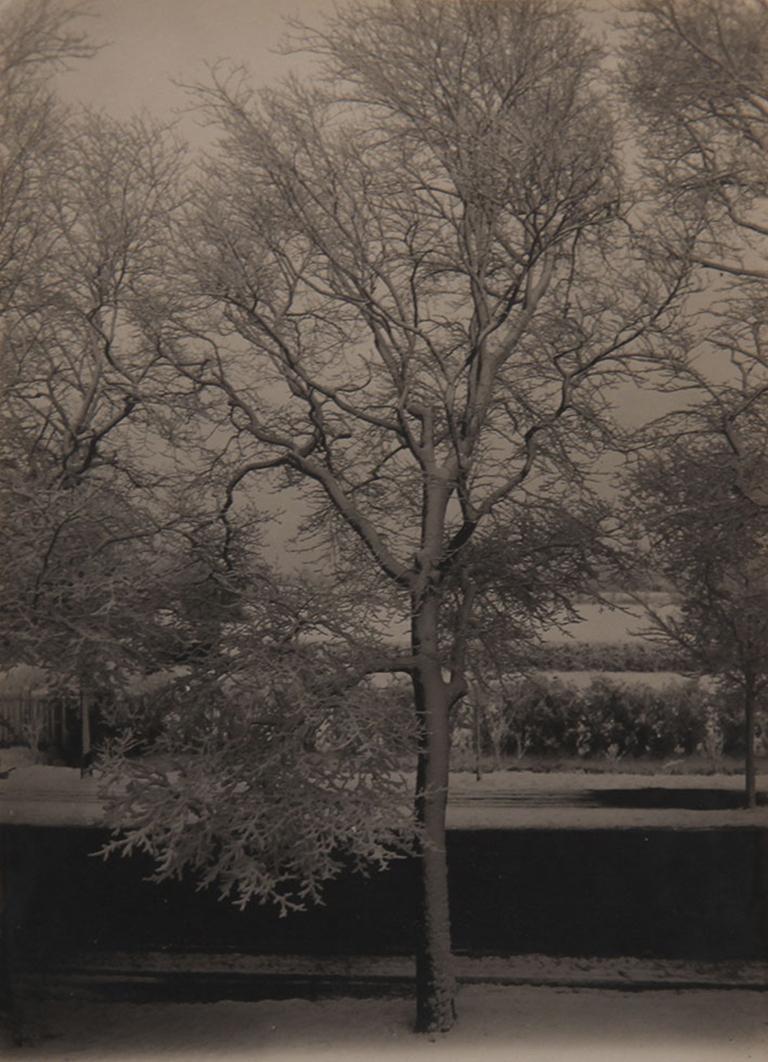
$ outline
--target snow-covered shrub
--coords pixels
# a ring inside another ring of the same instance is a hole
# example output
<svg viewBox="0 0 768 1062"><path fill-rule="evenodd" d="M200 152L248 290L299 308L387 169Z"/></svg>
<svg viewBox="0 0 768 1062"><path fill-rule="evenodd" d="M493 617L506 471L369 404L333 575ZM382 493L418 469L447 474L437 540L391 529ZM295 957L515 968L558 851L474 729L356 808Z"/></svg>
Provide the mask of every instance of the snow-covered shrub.
<svg viewBox="0 0 768 1062"><path fill-rule="evenodd" d="M648 686L619 683L605 677L594 678L585 688L577 689L559 680L540 676L530 676L508 685L503 705L506 727L505 753L516 756L555 754L618 759L622 757L688 755L696 751L706 739L708 693L695 681L654 689Z"/></svg>
<svg viewBox="0 0 768 1062"><path fill-rule="evenodd" d="M155 881L190 873L201 886L215 885L241 907L251 901L274 904L283 913L321 902L324 885L346 868L383 867L391 860L413 851L418 830L413 819L411 787L401 765L413 762L416 744L412 714L398 689L378 689L368 682L350 683L348 668L330 674L319 667L316 654L292 652L284 660L265 654L262 668L248 661L222 681L180 682L161 699L163 712L152 702L148 720L131 717L141 704L125 705L124 731L103 745L98 767L108 821L116 832L103 854L143 852L155 858ZM137 740L143 755L135 755Z"/></svg>

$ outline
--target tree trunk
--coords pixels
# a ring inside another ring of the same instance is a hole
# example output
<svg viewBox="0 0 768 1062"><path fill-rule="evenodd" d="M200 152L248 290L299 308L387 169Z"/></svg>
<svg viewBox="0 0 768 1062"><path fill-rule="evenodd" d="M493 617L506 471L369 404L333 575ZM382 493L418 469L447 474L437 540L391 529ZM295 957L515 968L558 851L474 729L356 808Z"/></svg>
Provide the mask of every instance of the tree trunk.
<svg viewBox="0 0 768 1062"><path fill-rule="evenodd" d="M421 662L413 678L415 702L420 739L415 802L416 818L422 829L417 920L416 963L417 1010L416 1030L422 1032L445 1032L451 1028L456 1018L455 991L451 945L445 825L449 768L450 733L448 692L437 658L437 600L421 601L420 607L414 610L413 647Z"/></svg>
<svg viewBox="0 0 768 1062"><path fill-rule="evenodd" d="M80 768L82 775L90 763L91 750L92 746L91 731L91 702L92 698L90 693L81 689L80 699L81 715L81 743Z"/></svg>
<svg viewBox="0 0 768 1062"><path fill-rule="evenodd" d="M755 694L754 683L753 679L748 679L745 688L744 706L745 714L745 806L751 809L756 807L756 773L755 750Z"/></svg>
<svg viewBox="0 0 768 1062"><path fill-rule="evenodd" d="M476 780L480 782L482 773L481 754L480 709L476 696L473 690L473 743L475 762L475 770Z"/></svg>

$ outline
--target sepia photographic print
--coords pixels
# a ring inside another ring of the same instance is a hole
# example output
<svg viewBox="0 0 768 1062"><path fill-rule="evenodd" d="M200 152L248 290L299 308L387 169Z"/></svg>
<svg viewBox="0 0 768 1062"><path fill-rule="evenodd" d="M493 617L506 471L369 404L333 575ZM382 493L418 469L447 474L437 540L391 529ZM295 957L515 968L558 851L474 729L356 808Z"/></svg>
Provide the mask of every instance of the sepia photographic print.
<svg viewBox="0 0 768 1062"><path fill-rule="evenodd" d="M768 1044L768 0L0 0L0 1054L29 1062L452 1060L464 1062L766 1062Z"/></svg>

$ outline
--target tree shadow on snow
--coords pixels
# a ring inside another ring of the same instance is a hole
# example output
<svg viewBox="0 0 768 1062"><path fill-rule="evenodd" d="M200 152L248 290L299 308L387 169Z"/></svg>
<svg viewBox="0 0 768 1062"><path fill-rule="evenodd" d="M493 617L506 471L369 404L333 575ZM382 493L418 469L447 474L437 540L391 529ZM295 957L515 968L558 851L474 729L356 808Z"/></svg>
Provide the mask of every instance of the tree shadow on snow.
<svg viewBox="0 0 768 1062"><path fill-rule="evenodd" d="M590 801L602 806L614 808L711 811L740 809L744 804L743 792L710 788L675 789L660 787L646 787L634 789L602 789L590 791ZM765 806L768 802L768 793L759 793L757 799L758 805Z"/></svg>

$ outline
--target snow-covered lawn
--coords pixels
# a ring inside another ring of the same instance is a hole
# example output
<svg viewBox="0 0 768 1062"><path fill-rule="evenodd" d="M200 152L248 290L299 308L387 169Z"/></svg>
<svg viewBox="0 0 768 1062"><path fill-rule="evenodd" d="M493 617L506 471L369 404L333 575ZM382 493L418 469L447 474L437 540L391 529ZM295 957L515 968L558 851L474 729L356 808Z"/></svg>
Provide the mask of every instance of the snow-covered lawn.
<svg viewBox="0 0 768 1062"><path fill-rule="evenodd" d="M591 793L599 797L600 791L663 789L672 790L716 790L740 794L744 785L738 775L655 775L623 773L589 773L581 771L534 772L521 770L490 772L478 781L471 772L452 772L449 792L448 823L450 828L473 829L502 828L531 829L581 829L648 828L706 829L740 826L760 826L768 829L768 805L756 809L694 810L683 807L617 807L588 803Z"/></svg>
<svg viewBox="0 0 768 1062"><path fill-rule="evenodd" d="M580 956L555 956L539 954L489 955L482 956L458 954L453 957L456 977L466 983L483 982L508 985L539 985L547 987L640 988L698 988L768 989L768 961L731 959L718 961L690 959ZM65 970L85 971L95 979L112 975L162 976L179 972L201 976L227 974L231 975L281 977L392 978L413 979L416 961L413 956L276 954L200 951L86 951L69 954L64 964Z"/></svg>
<svg viewBox="0 0 768 1062"><path fill-rule="evenodd" d="M366 1062L382 1059L413 1060L434 1058L467 1062L710 1062L764 1062L768 1054L768 1012L765 993L739 990L657 991L632 993L598 990L469 985L459 992L459 1023L449 1035L431 1040L411 1033L414 1005L410 999L339 999L316 1002L297 1000L203 1004L103 1004L68 1002L47 1005L40 1015L38 1044L15 1049L7 1045L3 1056L42 1062L157 1062L254 1062L317 1062L323 1060Z"/></svg>
<svg viewBox="0 0 768 1062"><path fill-rule="evenodd" d="M739 793L743 785L740 775L694 775L610 773L588 773L584 771L515 771L487 772L478 782L470 771L451 774L448 814L448 828L477 829L489 828L544 829L674 828L701 829L746 826L768 827L768 804L752 810L694 810L677 807L617 807L589 802L589 795L604 790L640 790L660 787L679 790L714 789ZM96 777L82 777L77 769L33 765L12 770L0 782L0 823L39 825L99 825L103 816ZM759 789L765 789L765 775L760 776ZM404 791L411 792L413 782L409 778Z"/></svg>

